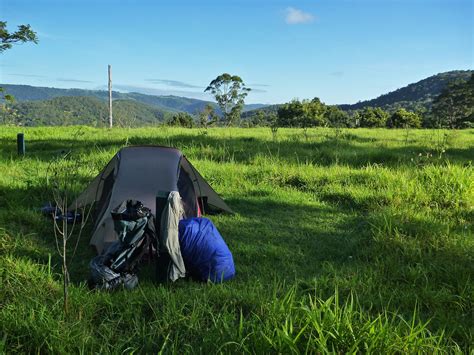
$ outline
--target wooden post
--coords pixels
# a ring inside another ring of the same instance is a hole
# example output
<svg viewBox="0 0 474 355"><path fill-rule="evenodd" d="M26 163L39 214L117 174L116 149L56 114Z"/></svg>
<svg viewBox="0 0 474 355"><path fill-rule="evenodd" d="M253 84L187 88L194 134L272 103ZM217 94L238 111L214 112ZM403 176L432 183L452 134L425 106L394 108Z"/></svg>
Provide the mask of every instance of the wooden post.
<svg viewBox="0 0 474 355"><path fill-rule="evenodd" d="M109 128L112 128L113 124L112 107L112 84L111 69L111 65L108 65L108 82L109 100Z"/></svg>

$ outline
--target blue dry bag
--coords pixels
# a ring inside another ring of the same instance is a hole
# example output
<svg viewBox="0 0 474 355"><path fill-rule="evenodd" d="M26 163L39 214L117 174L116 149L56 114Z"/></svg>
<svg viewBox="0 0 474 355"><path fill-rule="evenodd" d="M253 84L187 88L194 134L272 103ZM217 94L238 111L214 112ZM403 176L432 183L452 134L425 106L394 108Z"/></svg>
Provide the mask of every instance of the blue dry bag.
<svg viewBox="0 0 474 355"><path fill-rule="evenodd" d="M181 252L187 271L193 276L203 281L209 280L213 282L218 283L229 280L235 276L235 269L232 254L219 232L210 220L206 218L190 218L179 221L179 237Z"/></svg>

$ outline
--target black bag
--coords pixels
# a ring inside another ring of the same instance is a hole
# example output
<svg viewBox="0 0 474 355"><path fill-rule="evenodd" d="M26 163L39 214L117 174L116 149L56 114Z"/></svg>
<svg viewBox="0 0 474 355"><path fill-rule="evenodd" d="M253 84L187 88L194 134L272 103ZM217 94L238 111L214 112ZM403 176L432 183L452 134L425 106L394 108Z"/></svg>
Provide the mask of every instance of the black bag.
<svg viewBox="0 0 474 355"><path fill-rule="evenodd" d="M114 228L117 234L119 240L111 245L100 255L91 260L90 266L91 272L90 286L101 289L112 290L122 285L130 289L136 286L138 279L136 275L138 269L138 265L148 251L151 258L152 250L158 251L154 218L150 209L146 207L139 201L132 200L128 200L123 202L111 212L114 223Z"/></svg>

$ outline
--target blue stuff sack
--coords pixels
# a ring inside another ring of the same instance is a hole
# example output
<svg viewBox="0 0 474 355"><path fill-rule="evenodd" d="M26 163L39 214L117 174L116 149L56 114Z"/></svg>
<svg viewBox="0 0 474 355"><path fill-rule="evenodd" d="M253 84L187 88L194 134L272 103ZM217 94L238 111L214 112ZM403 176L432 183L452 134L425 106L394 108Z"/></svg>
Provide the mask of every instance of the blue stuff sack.
<svg viewBox="0 0 474 355"><path fill-rule="evenodd" d="M229 280L235 276L235 269L232 254L219 232L208 218L196 218L184 219L179 222L179 237L181 252L186 268L190 275L203 281L210 281L217 283Z"/></svg>

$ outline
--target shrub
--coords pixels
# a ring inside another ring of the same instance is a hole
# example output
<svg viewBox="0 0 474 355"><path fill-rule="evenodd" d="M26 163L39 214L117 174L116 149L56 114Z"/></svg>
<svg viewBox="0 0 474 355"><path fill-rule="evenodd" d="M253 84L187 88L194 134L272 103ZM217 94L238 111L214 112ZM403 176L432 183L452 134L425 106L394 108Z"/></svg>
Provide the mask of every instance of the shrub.
<svg viewBox="0 0 474 355"><path fill-rule="evenodd" d="M193 127L194 123L193 117L187 113L183 112L179 112L171 117L167 122L168 125L173 126L177 126L191 128Z"/></svg>
<svg viewBox="0 0 474 355"><path fill-rule="evenodd" d="M407 127L417 128L421 127L421 117L417 113L408 111L403 108L400 108L391 115L387 122L387 127L392 128L409 128Z"/></svg>
<svg viewBox="0 0 474 355"><path fill-rule="evenodd" d="M370 107L367 107L360 111L356 114L356 118L358 119L360 127L384 127L388 118L388 113L382 109L378 107L374 108Z"/></svg>

